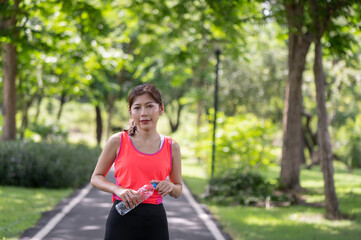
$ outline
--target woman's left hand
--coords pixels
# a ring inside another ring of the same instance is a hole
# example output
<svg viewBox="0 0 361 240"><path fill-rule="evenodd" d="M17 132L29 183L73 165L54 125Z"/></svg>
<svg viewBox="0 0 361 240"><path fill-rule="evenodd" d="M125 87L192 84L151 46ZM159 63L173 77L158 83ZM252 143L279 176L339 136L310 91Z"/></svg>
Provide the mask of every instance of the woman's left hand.
<svg viewBox="0 0 361 240"><path fill-rule="evenodd" d="M161 194L163 198L164 197L169 194L169 193L173 191L174 187L174 184L172 182L168 181L163 181L154 180L150 181L151 185L152 183L156 183L157 185L156 189L160 195Z"/></svg>

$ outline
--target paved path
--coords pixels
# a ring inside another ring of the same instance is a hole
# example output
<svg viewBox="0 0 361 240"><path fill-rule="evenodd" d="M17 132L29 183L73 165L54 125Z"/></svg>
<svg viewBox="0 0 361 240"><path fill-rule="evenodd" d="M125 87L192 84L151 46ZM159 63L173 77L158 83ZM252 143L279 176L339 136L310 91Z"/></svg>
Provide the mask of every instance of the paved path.
<svg viewBox="0 0 361 240"><path fill-rule="evenodd" d="M110 194L98 190L88 185L83 189L79 190L70 197L57 206L53 211L45 213L38 223L37 226L26 231L21 238L21 240L30 240L28 239L38 240L42 239L47 240L103 240L105 223L112 203ZM170 236L170 240L221 240L230 239L229 237L221 233L218 228L212 217L205 213L202 207L196 203L186 187L181 197L176 199L167 196L164 200L164 205L167 213ZM112 179L113 173L111 170L107 175L108 179Z"/></svg>

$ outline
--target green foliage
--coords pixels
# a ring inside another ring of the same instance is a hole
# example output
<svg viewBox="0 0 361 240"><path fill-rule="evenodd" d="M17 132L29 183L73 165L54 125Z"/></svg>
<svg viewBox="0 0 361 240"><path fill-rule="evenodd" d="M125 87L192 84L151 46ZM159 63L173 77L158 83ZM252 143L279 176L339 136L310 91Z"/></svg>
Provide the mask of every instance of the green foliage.
<svg viewBox="0 0 361 240"><path fill-rule="evenodd" d="M88 181L95 166L100 149L96 148L91 148L85 145L80 144L76 145L71 145L66 143L26 142L12 141L8 142L2 141L0 144L0 185L9 185L31 187L44 187L51 188L78 187Z"/></svg>
<svg viewBox="0 0 361 240"><path fill-rule="evenodd" d="M346 124L339 129L336 134L337 136L337 143L341 145L336 148L336 153L338 157L342 161L346 164L349 170L352 171L353 169L361 167L361 114L358 114L355 120L351 118L347 119Z"/></svg>
<svg viewBox="0 0 361 240"><path fill-rule="evenodd" d="M234 169L227 172L227 173L219 177L214 178L210 180L209 185L209 194L207 195L207 199L218 203L222 205L230 205L228 204L236 205L240 204L243 205L254 205L259 202L264 202L268 196L270 196L275 188L275 186L266 181L262 176L256 173L252 172L245 172L240 169Z"/></svg>
<svg viewBox="0 0 361 240"><path fill-rule="evenodd" d="M228 170L234 168L255 168L269 165L275 161L278 148L272 143L275 133L275 126L270 120L262 120L251 114L242 115L242 116L227 117L221 114L219 114L217 121L216 148L215 174L222 174ZM201 129L201 133L202 137L197 140L196 145L196 151L203 160L210 166L212 146L212 137L213 125L211 120L211 123Z"/></svg>
<svg viewBox="0 0 361 240"><path fill-rule="evenodd" d="M66 140L68 135L68 132L62 129L59 125L51 124L52 125L40 124L35 123L30 127L29 132L31 132L36 133L40 135L41 139L41 140L46 141L51 141L49 142L55 141L59 141Z"/></svg>
<svg viewBox="0 0 361 240"><path fill-rule="evenodd" d="M278 34L284 34L285 30L275 23L271 22L262 26L256 25L247 25L244 27L249 34L246 36L247 47L244 51L242 57L234 58L229 58L230 54L226 52L222 54L221 66L222 74L220 79L219 100L219 109L227 115L234 115L246 113L252 113L260 117L267 118L279 123L282 123L284 92L287 77L285 72L287 60L286 42L279 39Z"/></svg>

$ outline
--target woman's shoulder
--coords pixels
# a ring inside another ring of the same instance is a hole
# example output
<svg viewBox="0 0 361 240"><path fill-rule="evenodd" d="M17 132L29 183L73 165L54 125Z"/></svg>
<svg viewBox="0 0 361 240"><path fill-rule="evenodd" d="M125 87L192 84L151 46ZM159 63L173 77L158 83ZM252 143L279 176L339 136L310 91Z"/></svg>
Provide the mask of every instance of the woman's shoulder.
<svg viewBox="0 0 361 240"><path fill-rule="evenodd" d="M171 142L172 146L174 145L178 145L178 143L171 137L166 135L160 134L161 137L165 137L163 138L166 139Z"/></svg>
<svg viewBox="0 0 361 240"><path fill-rule="evenodd" d="M178 143L172 138L170 138L172 151L174 152L175 151L179 151L180 149L180 147Z"/></svg>
<svg viewBox="0 0 361 240"><path fill-rule="evenodd" d="M119 146L119 145L121 141L122 134L124 134L124 131L120 132L114 134L108 139L107 144L112 145L114 145Z"/></svg>

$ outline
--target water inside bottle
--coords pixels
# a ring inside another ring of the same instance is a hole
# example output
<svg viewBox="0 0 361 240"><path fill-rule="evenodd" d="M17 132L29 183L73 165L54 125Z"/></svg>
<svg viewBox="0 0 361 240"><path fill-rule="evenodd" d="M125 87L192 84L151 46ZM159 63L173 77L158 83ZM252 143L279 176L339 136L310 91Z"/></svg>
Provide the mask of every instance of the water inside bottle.
<svg viewBox="0 0 361 240"><path fill-rule="evenodd" d="M139 189L138 192L140 194L141 198L141 202L142 202L149 198L153 193L156 186L155 184L151 185L146 185ZM124 202L122 201L115 206L115 207L119 214L123 216L127 213L133 209L134 208L128 208L126 207ZM134 207L135 208L137 205Z"/></svg>

